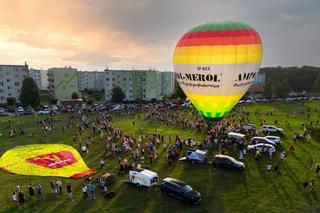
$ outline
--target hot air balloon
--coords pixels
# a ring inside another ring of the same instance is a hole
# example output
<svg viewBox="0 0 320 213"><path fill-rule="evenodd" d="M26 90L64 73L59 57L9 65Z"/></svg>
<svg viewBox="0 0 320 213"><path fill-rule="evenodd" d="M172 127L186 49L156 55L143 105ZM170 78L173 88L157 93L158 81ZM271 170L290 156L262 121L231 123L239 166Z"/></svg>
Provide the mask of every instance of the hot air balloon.
<svg viewBox="0 0 320 213"><path fill-rule="evenodd" d="M0 169L14 174L24 175L45 176L54 176L74 178L79 178L96 173L94 170L89 169L82 159L80 155L77 150L70 146L62 144L31 144L33 145L18 146L5 152L0 159Z"/></svg>
<svg viewBox="0 0 320 213"><path fill-rule="evenodd" d="M262 43L260 37L256 31L248 25L243 23L227 21L228 22L212 22L198 26L193 28L182 36L176 45L173 58L174 69L177 81L188 98L203 117L209 127L223 118L236 104L246 92L254 80L259 69L262 58Z"/></svg>

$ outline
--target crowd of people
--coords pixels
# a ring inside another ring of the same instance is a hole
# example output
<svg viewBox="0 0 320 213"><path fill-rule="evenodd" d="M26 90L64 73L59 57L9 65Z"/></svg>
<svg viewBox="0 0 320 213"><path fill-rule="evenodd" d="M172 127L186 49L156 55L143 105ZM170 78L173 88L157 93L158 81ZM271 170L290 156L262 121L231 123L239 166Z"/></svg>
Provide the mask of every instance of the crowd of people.
<svg viewBox="0 0 320 213"><path fill-rule="evenodd" d="M143 112L131 110L123 110L112 115L107 111L97 112L93 114L83 111L79 111L71 114L67 117L60 119L54 114L45 119L40 119L36 122L44 137L48 137L61 127L62 132L72 132L72 142L74 146L79 146L78 150L85 159L89 155L90 151L97 143L102 143L105 149L101 150L101 157L98 163L100 170L104 169L105 161L117 159L118 165L118 175L127 174L129 170L140 168L149 168L159 156L159 150L165 153L164 160L167 162L168 168L171 168L174 161L178 159L183 149L194 148L210 151L211 149L215 153L232 154L236 153L239 160L243 162L248 154L246 148L250 140L243 141L245 143L234 143L227 136L228 132L240 132L246 135L246 139L263 133L256 131L253 132L242 128L244 124L253 122L250 112L244 107L239 108L225 117L223 122L219 122L211 128L209 130L202 118L193 110L190 116L190 110L184 110L172 108L162 105L156 105ZM155 128L152 134L141 133L136 135L133 133L124 132L122 128L115 128L113 125L113 119L123 116L131 117L133 129L139 120L157 121L169 126L178 126L184 129L197 129L197 131L206 133L206 137L202 142L193 138L184 138L178 135L164 135ZM273 153L260 153L257 149L250 154L257 160L264 157L268 157L272 160L266 163L266 171L278 173L280 165L284 162L288 155L287 151L282 151L277 161L272 165ZM295 149L295 142L301 138L305 140L310 140L312 134L309 127L313 125L318 126L319 120L301 124L302 135L295 132L292 138L292 142L289 147L289 153L293 153ZM95 185L93 181L83 184L81 191L84 199L95 199ZM259 116L261 125L268 124L270 117L275 118L278 116L276 111L263 112L258 108L254 113L255 116ZM36 193L40 200L45 198L41 183L36 187L31 184L28 186L29 198L32 200ZM61 179L50 179L51 192L58 196L62 195L63 188ZM22 205L25 201L25 196L20 186L17 186L17 190L13 192L12 199L16 204ZM9 137L13 137L17 134L15 130L19 127L19 123L14 124L10 120L8 128L9 132ZM103 179L99 179L98 183L101 191L105 192L108 190ZM66 191L68 196L72 201L72 187L70 182L66 186ZM275 124L290 127L288 120L281 124L277 119L273 119ZM311 182L314 187L314 178L308 181L308 190ZM24 134L24 130L20 128L20 134ZM35 137L34 129L30 133ZM88 131L90 134L83 134ZM304 181L303 186L305 187L306 183ZM319 173L320 165L317 171Z"/></svg>

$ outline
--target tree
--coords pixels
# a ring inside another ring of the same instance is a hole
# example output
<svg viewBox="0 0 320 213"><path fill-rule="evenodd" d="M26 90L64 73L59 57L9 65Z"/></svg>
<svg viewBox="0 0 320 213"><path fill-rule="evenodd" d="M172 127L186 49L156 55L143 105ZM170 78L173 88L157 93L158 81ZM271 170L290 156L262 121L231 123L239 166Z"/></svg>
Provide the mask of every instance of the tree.
<svg viewBox="0 0 320 213"><path fill-rule="evenodd" d="M77 92L73 92L75 93L72 93L71 98L74 99L79 99L79 94Z"/></svg>
<svg viewBox="0 0 320 213"><path fill-rule="evenodd" d="M120 87L117 86L113 88L111 92L112 97L111 100L112 102L116 102L117 103L122 102L125 97L125 94L124 93Z"/></svg>
<svg viewBox="0 0 320 213"><path fill-rule="evenodd" d="M99 91L95 91L94 94L95 101L96 99L97 101L102 99L103 98L103 94Z"/></svg>
<svg viewBox="0 0 320 213"><path fill-rule="evenodd" d="M266 98L272 98L272 83L271 81L267 81L267 82L264 87L264 91L263 93Z"/></svg>
<svg viewBox="0 0 320 213"><path fill-rule="evenodd" d="M37 86L35 81L31 78L30 77L26 77L23 81L21 90L20 97L19 96L20 101L23 105L27 106L31 105L32 107L36 107L40 105L40 99L39 90Z"/></svg>
<svg viewBox="0 0 320 213"><path fill-rule="evenodd" d="M7 100L6 101L8 106L12 106L16 105L16 98L14 97L9 97L5 99Z"/></svg>
<svg viewBox="0 0 320 213"><path fill-rule="evenodd" d="M279 86L278 91L278 97L283 97L287 96L290 91L291 91L291 87L289 81L286 79L284 79L279 83L278 88Z"/></svg>
<svg viewBox="0 0 320 213"><path fill-rule="evenodd" d="M186 96L182 89L181 88L181 87L176 80L175 85L175 92L174 97L181 98L183 101L186 97Z"/></svg>
<svg viewBox="0 0 320 213"><path fill-rule="evenodd" d="M319 93L320 95L320 74L318 74L318 76L314 82L312 87L312 91L316 93Z"/></svg>

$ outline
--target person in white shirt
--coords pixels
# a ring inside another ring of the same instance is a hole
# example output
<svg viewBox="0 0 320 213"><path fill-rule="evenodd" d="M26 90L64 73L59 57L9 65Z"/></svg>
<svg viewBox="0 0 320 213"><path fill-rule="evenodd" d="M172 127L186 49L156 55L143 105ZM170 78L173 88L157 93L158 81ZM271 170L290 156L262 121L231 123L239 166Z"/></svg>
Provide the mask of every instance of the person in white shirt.
<svg viewBox="0 0 320 213"><path fill-rule="evenodd" d="M57 188L57 193L61 195L62 195L62 183L60 179L59 178L56 182Z"/></svg>
<svg viewBox="0 0 320 213"><path fill-rule="evenodd" d="M15 192L13 192L12 196L12 200L15 206L16 205L17 207L18 204L18 200L17 196Z"/></svg>
<svg viewBox="0 0 320 213"><path fill-rule="evenodd" d="M269 173L272 169L272 166L269 162L267 166L267 170Z"/></svg>
<svg viewBox="0 0 320 213"><path fill-rule="evenodd" d="M83 194L83 199L88 199L88 191L87 193L88 189L86 184L83 184L82 190Z"/></svg>

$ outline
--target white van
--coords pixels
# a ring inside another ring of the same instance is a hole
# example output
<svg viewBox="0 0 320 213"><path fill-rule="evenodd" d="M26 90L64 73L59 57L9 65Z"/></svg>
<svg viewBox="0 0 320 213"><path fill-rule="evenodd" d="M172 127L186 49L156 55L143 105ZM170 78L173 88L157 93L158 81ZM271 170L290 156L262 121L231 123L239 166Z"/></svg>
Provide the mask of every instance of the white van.
<svg viewBox="0 0 320 213"><path fill-rule="evenodd" d="M139 187L142 186L150 187L156 184L158 180L158 174L152 171L145 169L141 169L143 170L136 169L138 170L130 170L129 173L129 178L128 182L134 184Z"/></svg>
<svg viewBox="0 0 320 213"><path fill-rule="evenodd" d="M233 141L231 142L239 143L237 144L243 143L245 139L245 135L240 133L233 132L229 132L227 136L229 136L227 137Z"/></svg>

